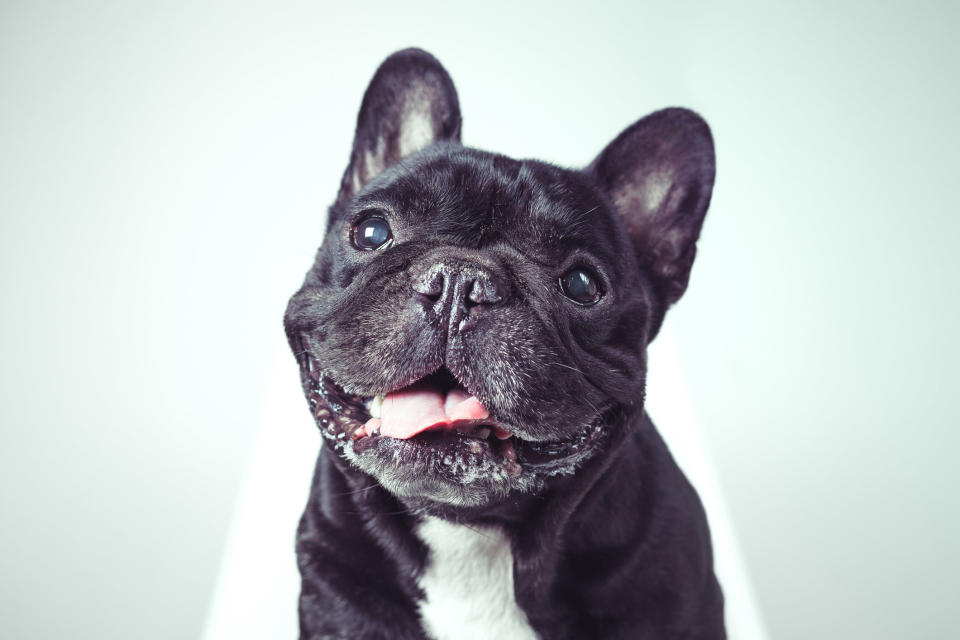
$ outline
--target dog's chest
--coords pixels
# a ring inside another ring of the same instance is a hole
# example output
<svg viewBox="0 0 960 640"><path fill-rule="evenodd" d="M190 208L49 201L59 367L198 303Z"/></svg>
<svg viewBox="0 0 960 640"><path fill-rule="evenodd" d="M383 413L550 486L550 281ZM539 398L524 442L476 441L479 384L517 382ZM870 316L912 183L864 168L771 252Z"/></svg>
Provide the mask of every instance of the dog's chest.
<svg viewBox="0 0 960 640"><path fill-rule="evenodd" d="M428 517L419 527L417 533L429 549L428 565L418 583L426 595L420 605L421 618L428 635L435 640L467 640L496 638L500 640L533 640L537 637L514 598L513 563L509 539L499 529L472 527L450 523L438 518Z"/></svg>

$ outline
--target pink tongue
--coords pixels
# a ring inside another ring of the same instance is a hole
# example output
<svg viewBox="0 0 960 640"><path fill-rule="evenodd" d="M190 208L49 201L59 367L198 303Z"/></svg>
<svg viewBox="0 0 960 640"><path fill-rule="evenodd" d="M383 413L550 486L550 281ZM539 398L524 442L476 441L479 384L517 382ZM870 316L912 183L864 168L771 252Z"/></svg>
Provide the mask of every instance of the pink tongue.
<svg viewBox="0 0 960 640"><path fill-rule="evenodd" d="M380 427L380 435L401 439L407 439L432 427L451 429L460 421L482 420L489 417L489 412L479 400L463 391L455 389L444 393L426 384L416 385L388 394L384 399L381 410Z"/></svg>

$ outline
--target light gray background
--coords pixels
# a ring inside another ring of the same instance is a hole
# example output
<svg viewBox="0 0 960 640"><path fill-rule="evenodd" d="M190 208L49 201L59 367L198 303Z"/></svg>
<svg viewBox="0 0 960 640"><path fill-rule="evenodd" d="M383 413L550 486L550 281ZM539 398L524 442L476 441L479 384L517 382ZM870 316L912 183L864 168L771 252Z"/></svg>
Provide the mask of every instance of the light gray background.
<svg viewBox="0 0 960 640"><path fill-rule="evenodd" d="M251 455L284 304L307 267L345 162L361 93L381 58L399 47L421 45L445 62L460 90L467 144L580 166L635 118L666 105L698 109L712 125L718 149L718 182L688 295L670 315L695 414L704 431L771 638L948 638L956 634L960 571L956 400L958 330L956 221L959 12L951 3L652 3L590 4L487 2L459 8L443 3L116 3L0 3L0 436L0 636L7 638L194 638L201 633L241 473Z"/></svg>

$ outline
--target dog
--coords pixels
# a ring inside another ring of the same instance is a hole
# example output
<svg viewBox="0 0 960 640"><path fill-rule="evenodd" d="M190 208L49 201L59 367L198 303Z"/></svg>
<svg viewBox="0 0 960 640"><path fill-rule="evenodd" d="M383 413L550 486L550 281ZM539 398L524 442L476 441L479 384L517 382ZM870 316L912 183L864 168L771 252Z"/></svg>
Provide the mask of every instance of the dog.
<svg viewBox="0 0 960 640"><path fill-rule="evenodd" d="M667 310L685 291L716 174L712 134L703 119L687 109L671 108L648 115L623 131L582 171L531 160L518 160L460 145L461 113L452 80L438 60L420 49L395 52L380 65L362 99L352 152L312 267L285 312L285 331L300 368L303 391L323 439L308 503L298 529L296 547L302 582L299 610L301 638L398 639L725 639L722 592L715 576L709 530L701 503L644 411L647 345L655 338Z"/></svg>

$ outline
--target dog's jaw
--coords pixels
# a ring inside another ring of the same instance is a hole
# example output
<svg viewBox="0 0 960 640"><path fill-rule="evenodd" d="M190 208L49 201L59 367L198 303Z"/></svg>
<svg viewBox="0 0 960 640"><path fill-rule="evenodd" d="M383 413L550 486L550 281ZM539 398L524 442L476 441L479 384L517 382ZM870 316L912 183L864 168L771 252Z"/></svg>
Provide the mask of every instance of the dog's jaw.
<svg viewBox="0 0 960 640"><path fill-rule="evenodd" d="M490 415L478 420L456 421L441 428L427 429L406 438L396 438L371 429L371 397L347 393L323 372L311 354L304 349L301 353L301 374L304 391L316 423L327 442L356 467L372 475L385 487L402 499L414 500L421 505L434 502L445 507L484 507L502 503L512 492L533 493L542 489L549 478L573 474L601 445L619 409L612 408L598 414L571 437L559 440L541 441L524 439L507 429L505 423Z"/></svg>

